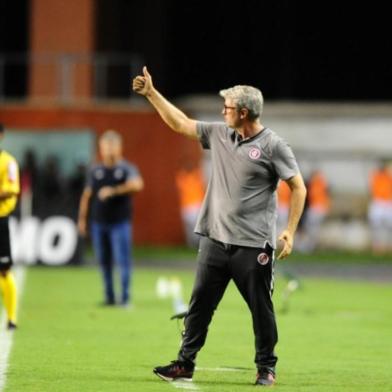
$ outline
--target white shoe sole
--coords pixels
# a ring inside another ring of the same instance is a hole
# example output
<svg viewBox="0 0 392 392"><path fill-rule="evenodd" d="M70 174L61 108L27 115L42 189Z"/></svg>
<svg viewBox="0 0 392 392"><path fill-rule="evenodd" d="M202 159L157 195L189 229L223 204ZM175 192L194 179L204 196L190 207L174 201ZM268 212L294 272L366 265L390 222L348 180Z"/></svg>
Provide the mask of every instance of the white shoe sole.
<svg viewBox="0 0 392 392"><path fill-rule="evenodd" d="M154 374L155 374L163 380L169 382L177 381L184 382L191 382L194 380L191 378L172 378L164 376L161 374L157 372L154 372Z"/></svg>

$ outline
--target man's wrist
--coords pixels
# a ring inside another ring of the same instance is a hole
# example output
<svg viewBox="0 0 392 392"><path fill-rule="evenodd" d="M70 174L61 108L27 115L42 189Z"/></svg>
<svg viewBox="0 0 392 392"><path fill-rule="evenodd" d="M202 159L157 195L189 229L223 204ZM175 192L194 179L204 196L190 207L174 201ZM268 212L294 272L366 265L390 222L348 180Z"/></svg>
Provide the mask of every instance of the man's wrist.
<svg viewBox="0 0 392 392"><path fill-rule="evenodd" d="M291 236L294 236L295 231L296 230L289 227L287 227L286 230Z"/></svg>
<svg viewBox="0 0 392 392"><path fill-rule="evenodd" d="M157 91L156 91L154 87L151 87L146 94L145 97L150 100L153 99L156 94Z"/></svg>

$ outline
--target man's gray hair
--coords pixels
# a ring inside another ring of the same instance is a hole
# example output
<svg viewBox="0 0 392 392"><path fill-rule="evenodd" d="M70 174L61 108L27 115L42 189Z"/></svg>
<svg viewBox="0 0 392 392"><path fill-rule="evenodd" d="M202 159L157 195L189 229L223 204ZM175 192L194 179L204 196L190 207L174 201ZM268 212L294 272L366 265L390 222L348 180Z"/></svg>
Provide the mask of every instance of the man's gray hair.
<svg viewBox="0 0 392 392"><path fill-rule="evenodd" d="M261 117L263 109L263 96L260 90L254 87L245 85L236 85L234 87L222 90L218 93L224 98L228 98L233 100L238 110L244 108L248 109L249 115L249 119L254 120Z"/></svg>
<svg viewBox="0 0 392 392"><path fill-rule="evenodd" d="M114 130L107 130L101 135L100 140L105 141L111 142L115 142L122 143L122 138L121 134Z"/></svg>

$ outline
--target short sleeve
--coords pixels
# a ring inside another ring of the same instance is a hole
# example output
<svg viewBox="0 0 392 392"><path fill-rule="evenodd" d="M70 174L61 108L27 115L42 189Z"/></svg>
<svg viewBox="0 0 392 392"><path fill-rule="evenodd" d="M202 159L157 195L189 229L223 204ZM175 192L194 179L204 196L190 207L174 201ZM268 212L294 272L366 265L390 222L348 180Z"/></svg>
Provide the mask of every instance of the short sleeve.
<svg viewBox="0 0 392 392"><path fill-rule="evenodd" d="M197 133L201 144L204 149L209 149L211 148L210 141L211 133L213 128L211 123L205 122L197 122Z"/></svg>
<svg viewBox="0 0 392 392"><path fill-rule="evenodd" d="M17 193L19 193L20 189L19 182L19 170L17 162L13 159L12 159L8 162L7 167L7 180L6 185L7 183L6 189L7 191L11 191Z"/></svg>
<svg viewBox="0 0 392 392"><path fill-rule="evenodd" d="M197 132L199 140L201 144L204 149L210 149L216 140L220 137L226 137L227 131L227 127L224 123L220 122L209 122L197 121Z"/></svg>
<svg viewBox="0 0 392 392"><path fill-rule="evenodd" d="M283 140L279 140L275 147L272 157L272 162L278 175L282 180L286 180L298 174L299 170L297 162L293 152L289 145Z"/></svg>
<svg viewBox="0 0 392 392"><path fill-rule="evenodd" d="M140 177L140 172L137 166L132 164L128 164L127 166L127 170L126 181L136 179L136 178Z"/></svg>
<svg viewBox="0 0 392 392"><path fill-rule="evenodd" d="M88 188L93 188L93 178L94 168L90 167L87 171L86 173L85 180L85 187Z"/></svg>
<svg viewBox="0 0 392 392"><path fill-rule="evenodd" d="M7 173L8 181L12 183L16 183L18 181L19 177L19 172L17 163L13 160L11 160L8 162L7 169Z"/></svg>

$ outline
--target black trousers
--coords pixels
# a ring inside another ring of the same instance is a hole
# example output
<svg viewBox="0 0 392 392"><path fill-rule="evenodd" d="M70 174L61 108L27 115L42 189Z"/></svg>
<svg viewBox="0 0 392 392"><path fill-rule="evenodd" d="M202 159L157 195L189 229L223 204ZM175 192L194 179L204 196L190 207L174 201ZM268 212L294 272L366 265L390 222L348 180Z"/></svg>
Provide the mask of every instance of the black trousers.
<svg viewBox="0 0 392 392"><path fill-rule="evenodd" d="M7 215L6 217L0 217L0 271L6 271L10 269L12 265L12 260L10 244L9 220Z"/></svg>
<svg viewBox="0 0 392 392"><path fill-rule="evenodd" d="M273 305L271 297L273 289L273 249L267 244L266 248L254 248L225 244L202 236L200 243L197 274L190 302L188 314L185 319L185 329L181 348L178 356L179 360L186 361L194 363L197 353L204 345L206 338L209 324L230 280L232 279L248 306L252 315L256 354L255 361L258 368L265 367L274 368L277 361L274 350L278 337Z"/></svg>

